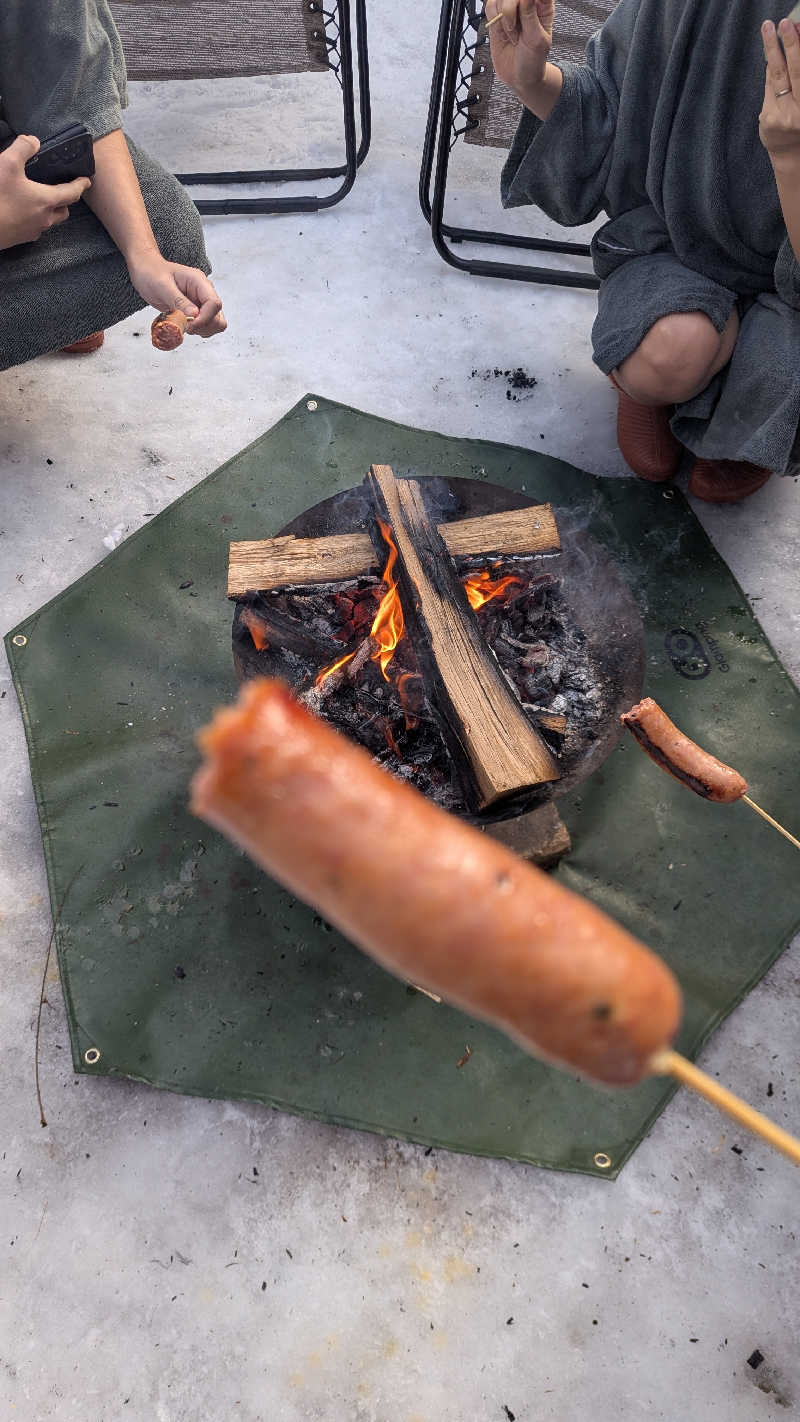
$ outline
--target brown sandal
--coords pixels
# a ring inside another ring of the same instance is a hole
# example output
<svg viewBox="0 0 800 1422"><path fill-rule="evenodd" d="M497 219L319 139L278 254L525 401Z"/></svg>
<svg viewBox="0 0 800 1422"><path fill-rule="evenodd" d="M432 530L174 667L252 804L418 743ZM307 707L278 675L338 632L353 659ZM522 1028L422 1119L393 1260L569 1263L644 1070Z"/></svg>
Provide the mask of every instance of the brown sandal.
<svg viewBox="0 0 800 1422"><path fill-rule="evenodd" d="M104 344L104 331L100 330L92 333L81 339L62 348L60 352L72 355L82 355L91 353L99 349Z"/></svg>
<svg viewBox="0 0 800 1422"><path fill-rule="evenodd" d="M680 464L683 448L672 432L670 426L672 406L646 406L634 401L617 383L612 374L610 378L618 393L617 441L624 460L639 478L652 482L664 482L674 476Z"/></svg>
<svg viewBox="0 0 800 1422"><path fill-rule="evenodd" d="M691 471L688 486L688 493L702 500L719 503L734 503L752 495L770 479L772 471L748 462L724 460L715 461L698 458Z"/></svg>

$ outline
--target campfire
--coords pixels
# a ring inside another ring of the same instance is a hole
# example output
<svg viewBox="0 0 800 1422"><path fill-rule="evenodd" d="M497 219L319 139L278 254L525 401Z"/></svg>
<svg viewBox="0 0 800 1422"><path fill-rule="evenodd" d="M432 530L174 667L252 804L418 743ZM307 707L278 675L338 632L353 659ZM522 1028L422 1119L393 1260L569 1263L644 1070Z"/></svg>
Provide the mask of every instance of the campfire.
<svg viewBox="0 0 800 1422"><path fill-rule="evenodd" d="M575 784L616 742L616 705L641 681L641 632L624 585L599 559L605 589L613 587L612 607L598 616L600 636L589 633L580 618L590 609L598 578L583 576L579 598L571 596L578 563L585 563L586 538L570 536L565 548L552 507L518 500L508 492L461 480L397 478L389 467L375 465L363 485L307 512L293 529L273 539L231 545L228 593L237 602L232 636L238 676L282 675L312 710L364 745L381 763L453 812L488 821L516 816ZM511 506L473 514L473 507L503 501ZM615 630L615 646L603 634L611 622Z"/></svg>
<svg viewBox="0 0 800 1422"><path fill-rule="evenodd" d="M389 525L379 520L378 525L383 539L389 550L388 559L384 569L382 582L386 590L382 596L369 632L370 652L371 659L378 662L384 680L390 684L392 680L387 669L393 661L398 646L404 635L405 627L402 606L393 570L397 559L397 551ZM314 681L315 688L319 688L337 671L358 655L358 650L349 653L321 672ZM355 609L355 602L342 593L345 608L349 604ZM397 680L414 674L401 672Z"/></svg>

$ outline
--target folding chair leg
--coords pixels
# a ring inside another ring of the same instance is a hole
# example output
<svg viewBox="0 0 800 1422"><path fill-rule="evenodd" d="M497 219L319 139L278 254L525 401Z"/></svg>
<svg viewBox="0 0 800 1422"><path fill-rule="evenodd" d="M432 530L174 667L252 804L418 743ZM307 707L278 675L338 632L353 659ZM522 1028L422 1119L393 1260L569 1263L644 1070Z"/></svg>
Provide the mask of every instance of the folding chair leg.
<svg viewBox="0 0 800 1422"><path fill-rule="evenodd" d="M304 182L341 177L343 181L335 191L324 196L311 194L293 197L200 199L195 203L201 214L265 214L313 212L334 206L348 194L354 183L358 168L367 156L371 139L371 104L369 77L366 0L355 0L355 42L359 84L360 139L357 135L353 67L353 40L350 21L350 0L336 0L338 10L345 148L345 164L337 167L294 170L251 170L227 172L177 174L178 180L185 185Z"/></svg>
<svg viewBox="0 0 800 1422"><path fill-rule="evenodd" d="M355 0L357 64L358 72L361 139L357 156L357 167L362 164L369 150L371 139L371 100L368 55L367 16L367 0Z"/></svg>
<svg viewBox="0 0 800 1422"><path fill-rule="evenodd" d="M457 269L471 274L596 290L600 281L591 273L575 273L553 268L464 258L454 252L450 243L473 242L532 251L555 252L566 255L590 256L590 249L586 245L525 236L449 226L444 223L443 216L450 157L450 134L459 76L459 60L467 0L443 0L420 178L420 202L424 214L431 224L432 239L437 250L446 262Z"/></svg>
<svg viewBox="0 0 800 1422"><path fill-rule="evenodd" d="M454 0L443 0L438 28L435 57L420 174L419 191L420 206L427 221L431 223L431 186L438 125L442 121L442 91L450 28L454 18Z"/></svg>

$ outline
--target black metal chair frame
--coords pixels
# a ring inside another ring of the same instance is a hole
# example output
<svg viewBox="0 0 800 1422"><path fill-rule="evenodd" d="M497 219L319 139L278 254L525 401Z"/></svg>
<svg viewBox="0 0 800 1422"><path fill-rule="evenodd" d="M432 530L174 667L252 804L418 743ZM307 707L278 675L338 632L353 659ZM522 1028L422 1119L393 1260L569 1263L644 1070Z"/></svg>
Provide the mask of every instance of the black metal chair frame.
<svg viewBox="0 0 800 1422"><path fill-rule="evenodd" d="M291 197L203 198L196 201L197 209L204 214L268 214L317 211L332 207L343 199L353 186L358 170L368 153L371 136L371 106L369 80L366 0L354 0L356 61L358 77L360 138L357 131L353 61L353 38L350 13L350 0L333 0L333 8L325 9L325 0L313 0L310 8L320 10L320 23L324 26L331 67L342 89L344 122L345 164L336 167L295 170L263 170L176 174L183 185L308 182L341 177L343 181L335 191L323 196L312 194Z"/></svg>
<svg viewBox="0 0 800 1422"><path fill-rule="evenodd" d="M481 0L442 0L431 91L420 176L419 194L422 211L430 225L434 245L445 261L459 270L478 275L596 290L599 280L592 274L511 262L490 261L480 258L467 258L456 253L452 246L466 242L534 251L551 252L589 257L588 245L514 234L452 226L444 223L444 208L451 150L458 137L479 123L469 116L469 100L458 102L458 89L468 83L468 76L461 67L465 57L471 73L483 12ZM475 33L475 42L465 45L465 36L471 28Z"/></svg>

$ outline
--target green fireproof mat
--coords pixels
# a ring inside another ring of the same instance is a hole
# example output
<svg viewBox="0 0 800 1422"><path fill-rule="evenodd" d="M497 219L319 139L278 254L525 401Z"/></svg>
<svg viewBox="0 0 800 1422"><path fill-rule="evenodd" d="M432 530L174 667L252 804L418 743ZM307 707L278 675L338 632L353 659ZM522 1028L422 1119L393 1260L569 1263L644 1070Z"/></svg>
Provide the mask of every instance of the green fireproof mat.
<svg viewBox="0 0 800 1422"><path fill-rule="evenodd" d="M192 736L216 707L235 697L226 573L229 540L267 537L320 499L359 483L372 461L429 474L485 479L569 509L616 560L645 618L646 688L687 732L745 773L756 801L797 831L797 788L791 773L800 752L799 698L730 573L678 492L632 480L603 480L531 450L446 437L388 422L316 397L304 399L278 424L110 554L100 565L8 634L6 641L25 724L54 912L67 893L56 936L76 1071L120 1075L185 1093L252 1100L308 1116L458 1150L614 1178L672 1094L670 1083L658 1078L626 1091L603 1091L531 1059L498 1032L412 990L375 965L187 810L187 786L198 759ZM587 896L662 954L681 981L687 1010L678 1045L691 1056L776 959L796 927L797 852L743 805L707 804L663 774L627 737L592 778L558 803L575 847L556 873L563 883Z"/></svg>

